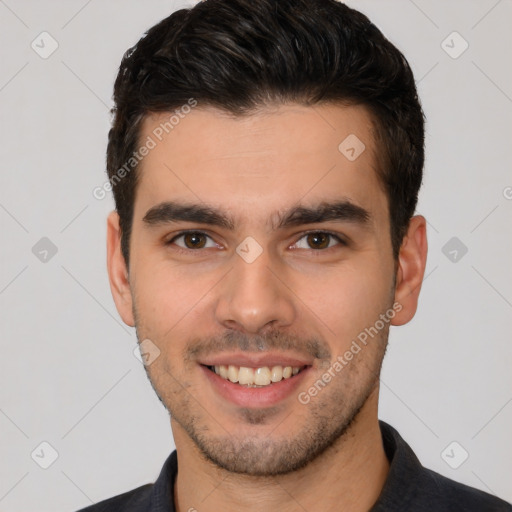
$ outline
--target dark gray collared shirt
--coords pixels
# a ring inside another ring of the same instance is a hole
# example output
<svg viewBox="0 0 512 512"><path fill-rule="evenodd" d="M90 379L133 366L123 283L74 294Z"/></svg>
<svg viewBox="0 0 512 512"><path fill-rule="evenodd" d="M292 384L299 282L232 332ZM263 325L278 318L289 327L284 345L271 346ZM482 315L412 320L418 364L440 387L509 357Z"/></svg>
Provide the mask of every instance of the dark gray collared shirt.
<svg viewBox="0 0 512 512"><path fill-rule="evenodd" d="M369 512L512 512L512 506L499 498L451 480L423 467L408 444L403 440L396 430L380 420L381 430L385 451L390 463L390 470L386 481L378 500ZM77 512L175 512L173 497L174 484L177 473L177 454L174 450L167 459L155 484L148 484L83 509Z"/></svg>

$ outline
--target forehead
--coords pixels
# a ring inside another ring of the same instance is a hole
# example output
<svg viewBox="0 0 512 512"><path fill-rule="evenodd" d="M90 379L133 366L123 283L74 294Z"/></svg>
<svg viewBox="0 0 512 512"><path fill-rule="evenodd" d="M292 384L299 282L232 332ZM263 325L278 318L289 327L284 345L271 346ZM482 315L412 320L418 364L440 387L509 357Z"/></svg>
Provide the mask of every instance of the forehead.
<svg viewBox="0 0 512 512"><path fill-rule="evenodd" d="M372 118L363 106L318 105L310 107L295 105L282 106L264 109L252 115L235 117L213 108L196 107L178 115L170 113L152 114L146 117L142 125L139 140L141 144L151 141L151 149L139 165L140 176L136 198L136 207L149 207L162 201L177 200L208 203L229 210L250 211L258 215L298 203L305 204L343 197L370 210L386 207L386 199L376 173L379 161L374 139Z"/></svg>

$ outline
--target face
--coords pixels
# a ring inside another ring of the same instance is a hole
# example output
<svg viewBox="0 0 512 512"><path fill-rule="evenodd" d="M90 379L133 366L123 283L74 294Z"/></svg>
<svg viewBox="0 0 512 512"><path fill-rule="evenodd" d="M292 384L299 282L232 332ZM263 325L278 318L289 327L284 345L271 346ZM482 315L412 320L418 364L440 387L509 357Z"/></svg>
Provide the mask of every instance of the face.
<svg viewBox="0 0 512 512"><path fill-rule="evenodd" d="M155 391L170 413L176 443L190 443L205 458L230 471L258 475L284 474L304 466L341 438L349 425L371 400L376 412L378 378L390 324L403 306L397 300L387 200L376 174L380 154L375 146L370 115L363 107L288 105L265 110L251 116L233 118L214 109L195 108L160 141L154 135L170 115L151 115L144 121L140 141L152 137L157 143L141 163L130 245L130 267L125 291L113 291L124 322L136 326L139 341L144 343L151 355L145 370ZM351 144L339 146L349 135ZM112 238L111 248L120 241Z"/></svg>

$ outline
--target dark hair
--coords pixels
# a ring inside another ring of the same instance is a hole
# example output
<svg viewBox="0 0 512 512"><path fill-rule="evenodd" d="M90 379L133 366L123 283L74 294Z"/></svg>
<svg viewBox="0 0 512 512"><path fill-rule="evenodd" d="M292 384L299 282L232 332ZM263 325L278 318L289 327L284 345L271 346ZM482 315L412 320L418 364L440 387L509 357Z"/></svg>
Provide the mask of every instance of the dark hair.
<svg viewBox="0 0 512 512"><path fill-rule="evenodd" d="M114 88L113 122L109 135L107 154L107 170L120 219L121 249L127 265L129 261L129 245L138 175L136 163L131 172L118 173L138 148L141 123L145 116L153 112L170 112L194 99L200 105L216 107L234 115L248 115L267 105L292 102L307 105L329 102L366 105L372 115L379 154L377 174L388 199L393 253L396 260L405 233L416 206L424 165L424 116L419 102L412 72L405 58L364 15L335 0L204 0L191 9L178 10L150 29L123 57Z"/></svg>

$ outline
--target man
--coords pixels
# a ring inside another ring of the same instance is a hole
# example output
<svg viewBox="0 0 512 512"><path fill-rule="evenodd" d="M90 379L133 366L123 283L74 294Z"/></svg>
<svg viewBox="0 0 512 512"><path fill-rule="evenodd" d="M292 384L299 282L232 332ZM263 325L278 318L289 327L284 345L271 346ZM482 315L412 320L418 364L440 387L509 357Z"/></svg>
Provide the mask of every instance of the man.
<svg viewBox="0 0 512 512"><path fill-rule="evenodd" d="M427 256L426 220L414 215L424 162L424 122L412 74L404 57L365 16L333 0L209 0L176 12L151 29L123 58L114 89L115 115L109 137L107 167L117 207L108 218L108 268L113 298L124 322L136 328L148 378L170 415L176 450L168 458L156 483L146 485L83 510L90 511L253 511L260 510L427 511L511 511L505 501L447 479L423 467L395 429L378 420L379 376L390 326L406 324L415 314Z"/></svg>

